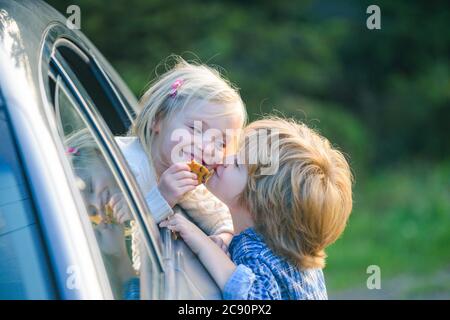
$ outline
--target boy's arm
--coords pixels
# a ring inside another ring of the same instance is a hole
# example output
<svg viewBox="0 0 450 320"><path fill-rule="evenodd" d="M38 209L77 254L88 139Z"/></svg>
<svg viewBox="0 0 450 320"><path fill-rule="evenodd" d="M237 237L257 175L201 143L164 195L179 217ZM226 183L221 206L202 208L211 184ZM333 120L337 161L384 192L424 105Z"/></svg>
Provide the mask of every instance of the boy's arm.
<svg viewBox="0 0 450 320"><path fill-rule="evenodd" d="M244 264L235 265L225 253L204 233L194 224L178 213L161 223L159 227L166 227L179 233L186 243L199 258L202 263L211 275L223 293L224 299L243 300L264 300L281 299L280 290L273 274L266 264L257 258L249 257L243 259Z"/></svg>
<svg viewBox="0 0 450 320"><path fill-rule="evenodd" d="M200 260L216 282L223 293L223 291L225 286L229 279L236 269L236 266L221 248L214 243L213 241L206 237L207 241L204 241L204 248L199 252L198 256Z"/></svg>
<svg viewBox="0 0 450 320"><path fill-rule="evenodd" d="M228 280L236 269L236 266L224 252L202 231L194 224L178 213L168 219L160 223L160 227L166 227L171 230L178 232L186 243L199 258L199 259L211 275L221 290L223 290Z"/></svg>

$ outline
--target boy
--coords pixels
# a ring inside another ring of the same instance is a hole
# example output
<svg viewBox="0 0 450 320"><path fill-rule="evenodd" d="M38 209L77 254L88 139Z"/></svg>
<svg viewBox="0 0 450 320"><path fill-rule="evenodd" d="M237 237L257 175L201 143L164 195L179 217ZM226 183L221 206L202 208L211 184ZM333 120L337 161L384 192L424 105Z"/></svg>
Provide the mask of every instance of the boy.
<svg viewBox="0 0 450 320"><path fill-rule="evenodd" d="M229 247L230 257L198 228L181 215L175 215L159 224L178 233L197 255L222 290L224 299L328 299L322 270L325 258L324 249L338 238L343 231L352 208L351 174L349 166L343 155L332 147L328 141L306 126L293 121L274 118L254 122L245 129L241 146L240 157L230 164L228 158L225 165L219 166L207 184L208 189L229 207L233 221L235 235ZM263 165L261 159L267 159L267 151L275 142L277 150L272 155L272 161L277 161L278 170L270 175L262 174ZM256 163L241 164L245 154L257 157ZM253 138L266 134L267 143L256 145Z"/></svg>

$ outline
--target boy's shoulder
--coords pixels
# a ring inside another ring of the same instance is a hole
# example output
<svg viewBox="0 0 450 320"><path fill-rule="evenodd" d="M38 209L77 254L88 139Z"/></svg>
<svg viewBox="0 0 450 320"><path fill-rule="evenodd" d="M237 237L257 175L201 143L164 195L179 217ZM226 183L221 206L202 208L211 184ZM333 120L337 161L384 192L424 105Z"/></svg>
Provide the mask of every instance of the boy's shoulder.
<svg viewBox="0 0 450 320"><path fill-rule="evenodd" d="M289 262L284 258L274 253L268 246L264 240L263 236L259 234L253 229L248 229L233 238L229 248L232 260L237 264L242 264L251 269L254 273L265 274L271 274L271 281L276 282L278 287L281 291L281 296L285 299L327 299L326 287L322 269L312 269L302 270Z"/></svg>
<svg viewBox="0 0 450 320"><path fill-rule="evenodd" d="M282 258L275 255L265 242L263 237L252 228L248 228L239 234L234 237L229 247L229 251L233 260L252 259L257 259L262 261L269 260L277 260Z"/></svg>

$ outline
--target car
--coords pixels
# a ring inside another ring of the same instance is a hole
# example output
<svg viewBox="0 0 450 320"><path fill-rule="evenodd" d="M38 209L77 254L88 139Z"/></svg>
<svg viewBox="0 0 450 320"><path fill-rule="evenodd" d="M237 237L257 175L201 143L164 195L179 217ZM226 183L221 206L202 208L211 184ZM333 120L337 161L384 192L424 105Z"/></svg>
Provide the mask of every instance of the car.
<svg viewBox="0 0 450 320"><path fill-rule="evenodd" d="M127 299L123 286L126 279L114 255L115 247L105 248L104 240L99 234L99 226L92 222L92 204L105 199L95 198L88 200L86 194L97 195L87 185L73 159L78 150L66 144L75 133L83 131L94 144L97 152L86 159L98 163L133 217L133 222L118 234L118 241L126 250L126 258L121 260L135 269L140 299L221 299L220 290L204 267L183 241L172 236L169 230L158 228L139 188L116 142L115 137L126 135L139 109L137 100L114 69L80 30L69 28L65 17L45 2L36 0L0 0L0 273L0 299ZM133 254L130 234L138 235L139 255ZM112 229L113 224L103 224Z"/></svg>

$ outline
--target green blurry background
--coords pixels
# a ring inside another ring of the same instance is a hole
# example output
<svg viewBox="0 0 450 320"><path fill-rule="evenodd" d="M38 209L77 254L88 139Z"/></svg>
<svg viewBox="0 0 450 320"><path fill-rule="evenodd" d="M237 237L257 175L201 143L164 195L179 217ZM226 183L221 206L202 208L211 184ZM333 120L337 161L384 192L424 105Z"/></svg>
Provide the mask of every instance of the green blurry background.
<svg viewBox="0 0 450 320"><path fill-rule="evenodd" d="M356 180L354 187L354 209L345 233L328 251L329 257L325 271L330 298L450 298L450 31L450 3L445 1L376 1L381 9L381 30L366 29L366 6L375 3L364 1L196 1L140 0L112 1L72 0L48 0L50 4L66 15L67 5L76 4L81 7L81 28L119 72L137 96L141 95L147 83L152 79L159 63L158 73L164 72L164 59L172 53L220 67L225 76L239 86L252 121L263 114L275 112L300 119L321 132L348 155ZM381 268L382 290L367 290L368 265L377 265Z"/></svg>

